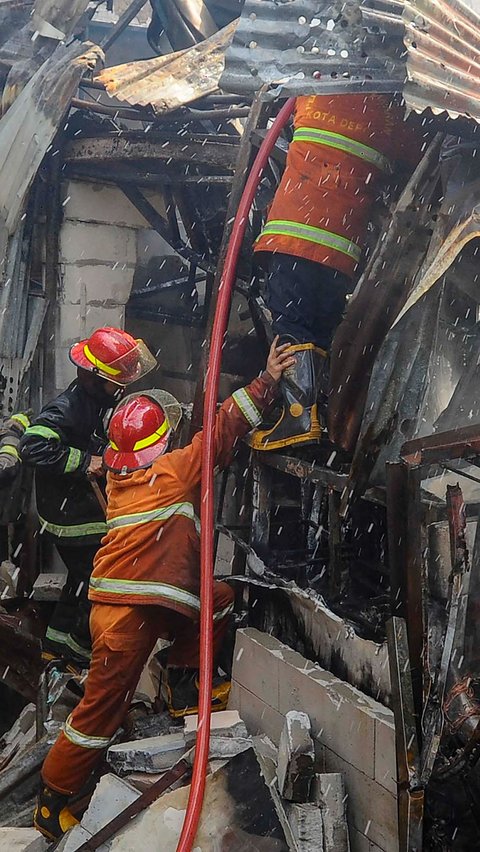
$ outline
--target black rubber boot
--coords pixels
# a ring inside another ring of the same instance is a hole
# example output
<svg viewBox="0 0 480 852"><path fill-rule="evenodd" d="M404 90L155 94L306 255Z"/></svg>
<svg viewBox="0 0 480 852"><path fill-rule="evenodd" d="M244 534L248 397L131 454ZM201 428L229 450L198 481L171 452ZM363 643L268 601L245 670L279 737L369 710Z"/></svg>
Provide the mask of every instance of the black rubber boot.
<svg viewBox="0 0 480 852"><path fill-rule="evenodd" d="M197 669L168 667L162 671L161 694L172 718L180 718L198 713L199 681L199 673ZM230 681L214 676L212 687L212 712L226 709L231 685Z"/></svg>
<svg viewBox="0 0 480 852"><path fill-rule="evenodd" d="M50 840L55 840L59 838L66 832L77 824L78 821L67 807L68 796L57 792L44 785L39 795L33 817L34 827L43 835Z"/></svg>
<svg viewBox="0 0 480 852"><path fill-rule="evenodd" d="M293 341L289 353L295 356L297 363L285 370L280 381L280 388L283 399L283 410L277 423L270 429L255 431L248 442L254 450L274 450L293 445L319 442L324 429L319 420L317 399L321 374L326 363L327 353L311 343L299 344L291 338L281 338L279 343Z"/></svg>

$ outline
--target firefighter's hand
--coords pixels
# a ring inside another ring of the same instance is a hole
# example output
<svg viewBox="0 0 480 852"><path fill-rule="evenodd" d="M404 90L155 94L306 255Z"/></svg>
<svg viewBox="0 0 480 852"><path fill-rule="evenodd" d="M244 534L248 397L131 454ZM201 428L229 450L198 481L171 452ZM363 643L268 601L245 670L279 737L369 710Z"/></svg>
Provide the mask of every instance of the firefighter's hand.
<svg viewBox="0 0 480 852"><path fill-rule="evenodd" d="M86 473L88 478L100 478L104 475L104 471L103 460L101 456L93 455L90 460Z"/></svg>
<svg viewBox="0 0 480 852"><path fill-rule="evenodd" d="M272 378L277 382L279 381L285 369L294 365L296 360L289 352L291 345L292 344L286 343L279 346L278 344L279 336L277 335L273 341L270 350L267 362L266 369Z"/></svg>

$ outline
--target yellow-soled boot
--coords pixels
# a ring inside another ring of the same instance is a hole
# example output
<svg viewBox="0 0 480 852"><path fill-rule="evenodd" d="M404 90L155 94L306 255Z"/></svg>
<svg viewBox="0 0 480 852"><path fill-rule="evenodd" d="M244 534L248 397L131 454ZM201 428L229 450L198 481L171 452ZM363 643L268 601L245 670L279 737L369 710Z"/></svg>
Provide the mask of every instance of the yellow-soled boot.
<svg viewBox="0 0 480 852"><path fill-rule="evenodd" d="M44 785L39 795L33 818L34 826L43 836L50 840L56 840L79 822L73 815L66 805L69 797L59 793Z"/></svg>
<svg viewBox="0 0 480 852"><path fill-rule="evenodd" d="M249 445L256 450L274 450L294 445L319 442L324 429L319 420L317 403L318 385L322 369L326 365L327 352L311 343L301 344L293 342L288 352L295 356L296 363L285 370L280 381L280 389L283 399L283 410L279 419L273 427L265 430L256 430L249 440ZM281 338L279 343L289 342L289 338Z"/></svg>
<svg viewBox="0 0 480 852"><path fill-rule="evenodd" d="M177 719L198 713L199 679L198 669L167 667L162 673L161 694L171 717ZM226 709L231 686L231 681L214 675L212 685L212 702L211 706L212 712L220 711Z"/></svg>

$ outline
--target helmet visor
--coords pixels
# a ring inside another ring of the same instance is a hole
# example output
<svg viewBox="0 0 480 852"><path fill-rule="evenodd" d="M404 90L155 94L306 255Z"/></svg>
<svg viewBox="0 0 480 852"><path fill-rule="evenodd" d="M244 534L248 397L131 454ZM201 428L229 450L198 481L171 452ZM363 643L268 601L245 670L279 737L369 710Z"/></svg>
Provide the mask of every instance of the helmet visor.
<svg viewBox="0 0 480 852"><path fill-rule="evenodd" d="M114 383L123 386L128 385L140 379L155 368L157 363L155 358L142 339L138 339L134 348L118 357L108 365L104 365L97 371Z"/></svg>

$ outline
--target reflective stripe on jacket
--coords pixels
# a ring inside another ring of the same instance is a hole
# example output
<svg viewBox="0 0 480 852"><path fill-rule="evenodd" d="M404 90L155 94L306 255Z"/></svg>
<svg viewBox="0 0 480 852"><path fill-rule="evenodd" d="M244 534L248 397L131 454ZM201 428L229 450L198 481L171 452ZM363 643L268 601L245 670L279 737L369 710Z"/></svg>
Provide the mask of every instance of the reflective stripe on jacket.
<svg viewBox="0 0 480 852"><path fill-rule="evenodd" d="M107 479L108 508L107 513L108 531L96 556L88 596L92 601L119 604L150 604L161 605L197 620L200 608L199 589L199 486L201 475L202 433L198 433L187 447L169 452L155 460L150 468L135 471L124 475L109 473ZM236 442L261 421L262 411L273 401L275 385L267 373L238 391L223 403L217 415L215 430L216 466L222 468L229 464Z"/></svg>
<svg viewBox="0 0 480 852"><path fill-rule="evenodd" d="M45 405L40 414L26 430L19 447L22 462L35 468L37 507L42 532L67 544L78 546L98 543L107 530L102 510L87 478L86 473L92 454L100 455L107 442L103 422L112 400L106 395L99 399L92 396L77 379L58 397Z"/></svg>
<svg viewBox="0 0 480 852"><path fill-rule="evenodd" d="M308 259L328 266L352 277L360 259L372 206L375 201L382 178L393 171L394 160L404 158L416 165L420 155L419 139L406 128L403 121L404 109L392 102L392 96L352 94L299 97L296 103L293 139L289 147L286 168L270 209L266 225L255 246L255 252L278 252Z"/></svg>

